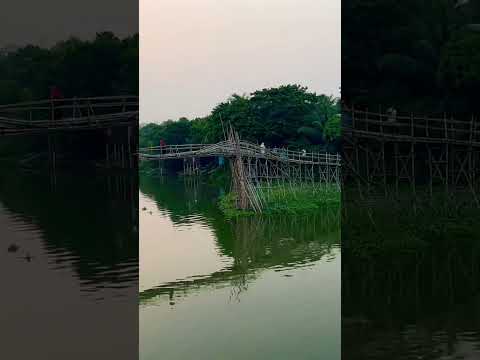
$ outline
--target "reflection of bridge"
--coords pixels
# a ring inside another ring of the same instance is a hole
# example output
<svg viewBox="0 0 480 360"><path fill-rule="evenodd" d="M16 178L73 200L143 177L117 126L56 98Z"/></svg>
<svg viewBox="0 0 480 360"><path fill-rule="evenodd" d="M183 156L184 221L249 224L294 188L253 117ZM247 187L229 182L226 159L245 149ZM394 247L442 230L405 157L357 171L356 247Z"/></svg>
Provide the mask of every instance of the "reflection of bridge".
<svg viewBox="0 0 480 360"><path fill-rule="evenodd" d="M12 135L25 134L48 133L70 130L95 129L137 125L138 119L138 98L129 96L124 97L116 96L114 97L80 98L64 99L55 99L6 105L0 105L0 135Z"/></svg>
<svg viewBox="0 0 480 360"><path fill-rule="evenodd" d="M369 185L376 185L386 191L392 184L397 192L401 183L407 184L415 195L421 185L431 193L438 188L443 188L448 192L453 190L466 189L476 198L480 168L480 126L473 117L470 121L461 121L446 117L438 118L423 116L401 116L348 109L343 111L343 136L345 169L344 174L347 181L350 177Z"/></svg>
<svg viewBox="0 0 480 360"><path fill-rule="evenodd" d="M329 261L335 258L339 242L340 218L338 208L326 208L317 214L301 217L283 216L272 218L241 218L226 224L230 230L223 234L224 238L217 237L219 250L223 250L221 244L225 242L230 242L234 251L230 255L233 261L231 265L212 273L168 282L140 292L140 304L145 306L156 304L167 296L172 304L178 300L206 288L213 287L217 289L231 287L233 296L238 297L242 291L247 290L249 283L256 279L261 272L268 270L283 271L312 266L322 259ZM219 222L224 222L223 217Z"/></svg>

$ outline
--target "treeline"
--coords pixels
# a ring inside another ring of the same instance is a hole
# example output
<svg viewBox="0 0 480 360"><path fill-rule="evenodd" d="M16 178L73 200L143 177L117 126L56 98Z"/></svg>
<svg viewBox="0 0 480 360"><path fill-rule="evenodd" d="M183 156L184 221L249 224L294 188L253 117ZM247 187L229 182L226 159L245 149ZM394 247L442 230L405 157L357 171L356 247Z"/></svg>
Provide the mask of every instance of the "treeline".
<svg viewBox="0 0 480 360"><path fill-rule="evenodd" d="M23 101L45 99L50 96L50 86L57 86L65 97L82 97L105 96L127 94L133 95L138 94L139 46L139 39L137 34L121 39L110 32L97 33L95 39L88 41L72 38L59 42L51 48L43 48L32 44L11 50L3 49L0 54L0 104L13 103Z"/></svg>
<svg viewBox="0 0 480 360"><path fill-rule="evenodd" d="M359 107L367 107L375 112L380 105L384 108L392 106L404 112L439 113L445 112L467 116L480 112L480 106L476 96L480 85L480 26L474 24L480 23L480 1L438 0L406 0L402 1L390 0L347 0L342 3L342 99L349 105L354 104Z"/></svg>
<svg viewBox="0 0 480 360"><path fill-rule="evenodd" d="M127 94L134 95L138 94L139 48L139 39L137 34L121 39L109 31L97 34L93 40L83 40L72 38L59 42L50 48L29 45L14 49L3 49L0 53L0 104L48 99L50 95L50 88L55 85L65 97L87 97L121 95ZM83 134L77 131L55 136L56 148L59 155L84 159L98 158L98 154L104 155L105 139L100 132L90 132ZM32 154L45 154L36 160L42 160L48 149L48 136L0 137L0 164L12 162L16 165L18 159L28 157ZM89 146L84 146L87 141Z"/></svg>
<svg viewBox="0 0 480 360"><path fill-rule="evenodd" d="M181 118L176 121L170 120L160 123L150 123L140 127L140 147L159 146L161 139L167 144L206 143L215 143L224 139L223 129L230 125L237 130L242 139L256 143L264 142L267 147L315 148L334 152L338 151L340 135L340 107L339 100L331 96L319 95L299 85L286 85L281 87L259 90L247 95L232 95L228 100L217 105L208 116L194 119Z"/></svg>

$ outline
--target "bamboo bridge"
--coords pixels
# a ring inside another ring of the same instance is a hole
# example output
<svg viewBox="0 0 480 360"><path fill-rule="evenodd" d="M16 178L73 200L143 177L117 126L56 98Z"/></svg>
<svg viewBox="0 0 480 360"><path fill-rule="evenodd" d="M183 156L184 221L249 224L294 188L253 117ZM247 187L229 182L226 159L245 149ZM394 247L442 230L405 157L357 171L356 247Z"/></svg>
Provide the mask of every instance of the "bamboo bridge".
<svg viewBox="0 0 480 360"><path fill-rule="evenodd" d="M237 208L242 209L251 209L257 212L261 212L263 206L261 192L261 188L270 188L274 185L289 185L310 183L314 185L323 184L334 184L340 187L341 178L340 173L341 159L339 154L317 153L304 151L299 152L286 149L269 148L241 140L236 132L231 128L225 140L215 144L195 144L160 146L140 149L139 158L145 160L156 160L161 163L167 160L184 160L184 175L194 175L200 173L200 158L210 158L229 159L232 176L232 187L237 197Z"/></svg>
<svg viewBox="0 0 480 360"><path fill-rule="evenodd" d="M438 117L420 116L412 114L400 115L393 113L372 112L367 110L359 110L352 108L343 108L343 158L345 165L343 184L356 184L364 188L374 188L378 192L397 194L402 186L408 189L415 196L421 193L432 195L441 191L451 195L457 192L465 192L479 205L478 199L480 172L480 123L473 117L467 121L458 120L448 116Z"/></svg>
<svg viewBox="0 0 480 360"><path fill-rule="evenodd" d="M340 166L340 155L336 154L309 152L294 151L286 148L268 148L244 141L240 141L238 145L227 140L214 144L195 144L169 145L153 147L149 147L140 149L140 157L143 159L157 160L178 159L198 158L207 157L234 157L239 150L242 157L256 158L274 161L310 165Z"/></svg>
<svg viewBox="0 0 480 360"><path fill-rule="evenodd" d="M162 161L175 159L184 161L184 172L188 175L194 175L200 171L198 159L203 158L233 158L240 156L244 161L248 176L258 181L285 178L298 178L298 180L317 179L329 182L340 183L340 173L341 159L339 154L294 151L289 149L267 148L245 141L234 142L228 140L213 144L194 144L170 145L142 148L139 154L140 159Z"/></svg>
<svg viewBox="0 0 480 360"><path fill-rule="evenodd" d="M138 145L138 132L139 102L137 96L109 96L107 97L94 97L59 99L53 99L4 105L0 105L0 139L7 137L20 136L31 136L40 137L44 136L48 138L48 152L50 165L54 168L58 151L58 138L70 133L81 136L85 138L86 147L93 147L93 140L105 147L104 159L107 167L114 166L125 168L134 168L135 163L134 158ZM95 135L97 140L93 137L89 137L89 133Z"/></svg>
<svg viewBox="0 0 480 360"><path fill-rule="evenodd" d="M77 130L100 129L125 126L138 126L138 97L128 96L111 96L109 97L75 98L65 99L55 99L4 105L0 105L0 136L37 134L42 133L51 133L63 131Z"/></svg>

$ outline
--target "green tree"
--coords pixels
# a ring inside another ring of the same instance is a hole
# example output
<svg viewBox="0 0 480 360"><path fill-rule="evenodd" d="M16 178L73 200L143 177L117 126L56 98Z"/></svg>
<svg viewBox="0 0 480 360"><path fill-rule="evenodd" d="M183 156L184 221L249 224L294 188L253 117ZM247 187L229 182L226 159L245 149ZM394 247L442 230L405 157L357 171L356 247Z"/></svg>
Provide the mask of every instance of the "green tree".
<svg viewBox="0 0 480 360"><path fill-rule="evenodd" d="M120 39L110 32L98 33L93 41L84 41L76 38L72 38L59 42L51 48L43 48L31 45L24 46L14 51L7 51L0 54L0 103L7 103L43 99L48 98L50 85L58 85L66 97L81 96L105 96L127 94L133 95L138 94L138 34L124 39Z"/></svg>
<svg viewBox="0 0 480 360"><path fill-rule="evenodd" d="M295 148L323 148L328 147L334 151L338 148L339 126L339 100L331 96L318 95L299 85L285 85L277 88L273 88L256 91L249 95L239 95L235 94L215 107L209 116L195 119L191 121L182 118L175 122L170 120L160 124L150 124L141 128L140 135L140 146L158 145L161 138L171 144L196 143L214 143L225 139L225 131L231 126L237 130L242 139L256 143L264 142L269 147L287 146Z"/></svg>

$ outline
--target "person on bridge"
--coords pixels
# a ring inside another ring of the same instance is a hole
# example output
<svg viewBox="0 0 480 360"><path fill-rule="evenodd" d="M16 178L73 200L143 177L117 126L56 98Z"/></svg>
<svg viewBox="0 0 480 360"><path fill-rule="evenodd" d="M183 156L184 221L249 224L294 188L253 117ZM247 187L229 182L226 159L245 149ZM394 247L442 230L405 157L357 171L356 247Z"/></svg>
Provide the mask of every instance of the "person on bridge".
<svg viewBox="0 0 480 360"><path fill-rule="evenodd" d="M50 87L50 97L52 100L63 99L63 95L59 88L55 85Z"/></svg>
<svg viewBox="0 0 480 360"><path fill-rule="evenodd" d="M304 149L302 149L302 157L305 157L306 155L306 150Z"/></svg>
<svg viewBox="0 0 480 360"><path fill-rule="evenodd" d="M162 154L163 152L163 151L166 146L166 143L163 138L162 140L161 138L160 143L160 149Z"/></svg>
<svg viewBox="0 0 480 360"><path fill-rule="evenodd" d="M261 150L261 153L264 154L265 154L265 147L266 149L264 142L262 142L260 146Z"/></svg>
<svg viewBox="0 0 480 360"><path fill-rule="evenodd" d="M58 101L58 100L62 100L64 97L62 93L59 88L55 85L50 87L50 98L52 101L53 111L52 115L53 119L51 120L57 120L61 118L62 117L62 113L61 109L56 109L54 108L59 106ZM57 102L57 104L54 103Z"/></svg>
<svg viewBox="0 0 480 360"><path fill-rule="evenodd" d="M391 107L388 110L387 108L388 120L390 122L395 122L396 120L397 112L395 108Z"/></svg>

